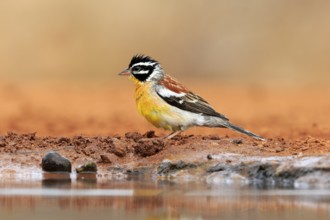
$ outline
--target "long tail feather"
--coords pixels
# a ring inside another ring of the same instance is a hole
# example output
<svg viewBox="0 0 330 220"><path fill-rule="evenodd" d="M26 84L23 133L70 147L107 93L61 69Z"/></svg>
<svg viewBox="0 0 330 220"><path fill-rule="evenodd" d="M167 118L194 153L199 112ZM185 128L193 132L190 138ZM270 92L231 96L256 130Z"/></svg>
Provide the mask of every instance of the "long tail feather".
<svg viewBox="0 0 330 220"><path fill-rule="evenodd" d="M266 139L249 131L242 128L234 125L229 122L228 122L224 124L224 126L232 130L237 131L241 133L245 134L252 137L256 139L262 140L266 140Z"/></svg>

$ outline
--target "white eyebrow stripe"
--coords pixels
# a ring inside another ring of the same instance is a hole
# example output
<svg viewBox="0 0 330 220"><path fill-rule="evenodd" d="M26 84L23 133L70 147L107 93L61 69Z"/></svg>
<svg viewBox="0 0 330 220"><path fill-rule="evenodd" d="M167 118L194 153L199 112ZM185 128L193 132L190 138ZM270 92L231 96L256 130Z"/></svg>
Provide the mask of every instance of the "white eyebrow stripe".
<svg viewBox="0 0 330 220"><path fill-rule="evenodd" d="M149 72L149 70L140 70L142 71L134 72L135 75L140 74L148 74Z"/></svg>
<svg viewBox="0 0 330 220"><path fill-rule="evenodd" d="M174 92L170 90L165 87L162 86L157 89L158 94L162 96L163 97L183 97L187 94L181 92L179 93Z"/></svg>
<svg viewBox="0 0 330 220"><path fill-rule="evenodd" d="M133 65L132 66L132 67L137 66L141 66L139 65L144 66L152 66L156 64L155 62L139 62L141 63L137 63Z"/></svg>

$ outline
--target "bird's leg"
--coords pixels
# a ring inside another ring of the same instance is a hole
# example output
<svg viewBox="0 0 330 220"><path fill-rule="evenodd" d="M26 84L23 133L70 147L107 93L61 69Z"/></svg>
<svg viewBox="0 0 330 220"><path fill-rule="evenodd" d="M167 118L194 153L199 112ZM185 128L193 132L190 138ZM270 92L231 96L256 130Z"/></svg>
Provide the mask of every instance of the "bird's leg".
<svg viewBox="0 0 330 220"><path fill-rule="evenodd" d="M163 139L167 139L168 140L172 138L182 132L180 129L179 131L175 131L171 133L170 134L165 136L164 138L163 136Z"/></svg>

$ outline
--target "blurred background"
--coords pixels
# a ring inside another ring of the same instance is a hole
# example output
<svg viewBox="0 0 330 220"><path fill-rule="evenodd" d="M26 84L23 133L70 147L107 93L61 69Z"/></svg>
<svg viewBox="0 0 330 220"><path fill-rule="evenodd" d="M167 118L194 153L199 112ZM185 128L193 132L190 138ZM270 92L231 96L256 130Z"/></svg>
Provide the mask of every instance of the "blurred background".
<svg viewBox="0 0 330 220"><path fill-rule="evenodd" d="M17 0L13 1L0 1L0 73L2 79L52 79L97 80L103 78L114 80L113 74L127 66L132 55L139 53L145 53L159 60L168 72L177 75L193 76L199 78L220 76L222 80L233 80L259 82L288 82L292 83L303 82L323 83L330 80L330 42L330 1L299 1L271 0L267 1L255 0L251 1L187 0L177 1L173 0L165 1L144 0L140 1L129 0L117 1L60 0L56 1L30 0L31 1Z"/></svg>
<svg viewBox="0 0 330 220"><path fill-rule="evenodd" d="M115 74L127 66L133 54L141 53L146 54L160 61L166 72L178 78L184 82L195 81L197 85L203 80L205 89L199 89L204 97L216 106L220 96L222 101L221 109L228 113L239 111L236 119L243 124L251 122L246 117L257 118L256 108L244 106L244 111L229 105L233 101L243 103L242 98L231 93L226 86L248 85L252 95L257 95L256 99L247 96L243 99L252 106L273 96L260 97L266 91L259 88L276 87L308 86L326 88L330 81L330 12L330 2L301 0L294 1L276 0L263 1L259 0L245 1L196 0L166 1L144 0L138 1L130 0L116 1L60 0L54 1L32 0L17 0L13 1L0 1L0 104L1 134L8 130L21 131L39 131L45 134L58 134L56 122L60 117L63 121L74 120L66 131L77 132L84 132L79 115L89 122L99 121L95 128L105 127L105 131L109 128L106 121L116 117L126 108L131 109L134 105L131 94L133 90L130 83ZM279 98L289 94L284 91L282 95L273 98L276 102L269 103L268 108L273 109L281 105ZM114 95L128 102L128 106L120 107L117 102L111 102ZM138 116L134 115L131 120L143 123ZM215 89L212 94L207 95L209 86ZM132 126L128 121L123 118L120 123ZM295 108L307 107L307 99L305 104L296 105ZM297 98L302 90L297 90L293 98ZM324 94L324 89L315 95ZM227 98L217 94L228 94ZM50 116L54 119L45 123ZM28 117L31 121L22 123ZM327 102L322 108L329 107ZM290 110L284 109L283 115ZM247 93L243 88L241 94ZM309 99L314 100L310 93ZM127 90L131 93L123 94ZM91 84L97 85L91 88Z"/></svg>

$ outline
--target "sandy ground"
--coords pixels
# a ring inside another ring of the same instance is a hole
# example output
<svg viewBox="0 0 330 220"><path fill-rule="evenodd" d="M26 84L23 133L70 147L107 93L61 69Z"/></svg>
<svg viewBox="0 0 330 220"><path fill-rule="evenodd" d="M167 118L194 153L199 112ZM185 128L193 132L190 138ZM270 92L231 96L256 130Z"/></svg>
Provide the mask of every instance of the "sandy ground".
<svg viewBox="0 0 330 220"><path fill-rule="evenodd" d="M134 162L143 163L158 162L164 159L205 158L208 154L219 153L236 153L246 155L317 155L330 153L330 100L327 96L330 92L330 88L319 88L310 86L288 87L274 87L231 85L220 85L210 82L198 82L191 81L186 83L193 91L206 99L220 112L228 116L232 122L267 138L266 142L258 141L227 129L193 128L170 141L163 141L158 138L168 133L153 127L137 113L133 97L134 88L128 80L124 79L116 82L90 84L86 83L27 83L23 84L3 83L0 87L0 101L1 105L0 118L0 148L2 165L10 163L16 163L28 165L38 165L43 154L50 150L56 150L78 164L86 160L93 160L105 165L114 164L125 164ZM147 132L151 130L156 132Z"/></svg>

